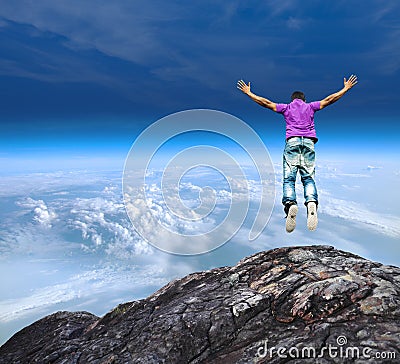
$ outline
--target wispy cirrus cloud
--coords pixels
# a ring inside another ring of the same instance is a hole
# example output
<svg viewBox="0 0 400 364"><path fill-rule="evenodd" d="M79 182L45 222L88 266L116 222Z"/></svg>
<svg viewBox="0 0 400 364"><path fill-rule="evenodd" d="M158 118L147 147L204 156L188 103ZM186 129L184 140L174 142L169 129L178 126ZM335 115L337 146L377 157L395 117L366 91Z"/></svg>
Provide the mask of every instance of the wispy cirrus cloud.
<svg viewBox="0 0 400 364"><path fill-rule="evenodd" d="M33 288L30 293L23 297L12 299L0 300L0 322L5 323L31 315L61 304L67 304L74 300L81 300L96 299L97 296L107 291L110 296L113 291L118 291L135 288L137 290L144 286L160 286L168 282L168 278L164 276L164 268L158 265L145 265L144 267L134 266L129 269L112 267L104 267L96 268L78 273L66 278L64 282L39 288Z"/></svg>
<svg viewBox="0 0 400 364"><path fill-rule="evenodd" d="M336 198L327 193L322 191L321 195L325 201L325 205L320 209L322 213L335 217L338 217L346 221L350 222L360 223L364 225L367 230L372 230L380 234L386 235L393 238L397 238L400 237L400 218L392 215L375 212L360 203Z"/></svg>
<svg viewBox="0 0 400 364"><path fill-rule="evenodd" d="M348 68L361 74L365 85L381 82L380 77L394 75L398 70L398 29L394 14L398 13L399 5L393 1L384 3L369 0L355 14L352 5L344 1L337 2L323 11L314 4L302 3L290 0L261 2L215 1L193 2L189 5L174 1L166 3L159 0L130 2L121 0L110 2L54 1L46 0L34 3L23 0L11 1L0 1L0 13L3 28L2 48L4 52L0 56L0 74L44 82L46 86L62 83L70 101L76 93L70 91L71 84L89 98L91 112L107 106L119 113L122 105L131 112L152 110L167 107L162 112L202 105L231 109L235 109L236 98L240 97L233 85L238 78L252 79L259 93L268 93L273 87L274 98L287 98L287 87L298 85L321 97ZM365 98L371 95L360 87L360 102L364 108L371 102ZM106 95L107 103L98 102L97 85L102 87L101 94ZM390 104L391 93L382 93L382 104ZM73 104L78 109L89 107L89 101L82 105L78 97ZM96 87L88 93L88 85ZM56 101L62 102L62 94ZM66 104L64 112L70 112Z"/></svg>

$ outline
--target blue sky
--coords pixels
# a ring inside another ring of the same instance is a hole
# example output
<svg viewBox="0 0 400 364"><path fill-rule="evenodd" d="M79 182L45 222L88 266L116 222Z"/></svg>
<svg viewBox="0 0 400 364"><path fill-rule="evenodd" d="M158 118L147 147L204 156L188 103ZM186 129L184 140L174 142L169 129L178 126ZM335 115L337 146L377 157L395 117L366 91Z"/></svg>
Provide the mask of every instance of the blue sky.
<svg viewBox="0 0 400 364"><path fill-rule="evenodd" d="M379 142L391 140L399 133L399 105L396 90L400 80L400 4L396 1L338 1L334 2L281 0L277 1L168 1L44 1L36 2L18 1L0 1L0 99L1 121L0 131L3 154L59 149L60 154L72 145L81 150L92 145L94 154L103 149L127 148L141 130L161 117L178 111L195 108L209 108L225 111L241 118L252 126L268 144L281 143L284 133L283 118L253 103L234 87L238 78L252 82L253 91L277 102L286 102L294 89L304 90L309 101L318 100L341 88L343 77L357 73L360 83L335 105L317 115L317 130L322 140L340 144L344 135L350 135L352 145L377 138Z"/></svg>

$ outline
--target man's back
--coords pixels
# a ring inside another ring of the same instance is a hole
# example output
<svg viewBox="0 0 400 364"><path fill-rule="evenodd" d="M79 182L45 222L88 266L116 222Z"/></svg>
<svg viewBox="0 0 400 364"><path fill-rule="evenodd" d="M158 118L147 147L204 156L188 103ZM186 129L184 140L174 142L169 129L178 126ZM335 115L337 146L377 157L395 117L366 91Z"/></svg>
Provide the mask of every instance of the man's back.
<svg viewBox="0 0 400 364"><path fill-rule="evenodd" d="M276 104L276 112L283 114L286 122L286 139L295 136L301 136L316 139L317 141L314 122L314 113L318 110L320 110L320 101L310 102L312 103L307 103L300 99L295 99L289 104Z"/></svg>

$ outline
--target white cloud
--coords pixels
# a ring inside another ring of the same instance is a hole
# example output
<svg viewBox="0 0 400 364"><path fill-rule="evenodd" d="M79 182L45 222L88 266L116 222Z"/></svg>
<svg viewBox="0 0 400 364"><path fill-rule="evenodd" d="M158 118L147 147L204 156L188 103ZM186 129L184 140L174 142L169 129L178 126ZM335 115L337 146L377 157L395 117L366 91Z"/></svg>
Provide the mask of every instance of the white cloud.
<svg viewBox="0 0 400 364"><path fill-rule="evenodd" d="M364 224L366 229L371 229L381 234L396 238L396 237L400 237L400 218L392 215L375 212L368 209L367 207L360 203L352 201L344 200L332 197L329 193L320 190L320 195L323 196L325 203L320 208L320 212L334 217L338 217L347 221L349 221Z"/></svg>
<svg viewBox="0 0 400 364"><path fill-rule="evenodd" d="M18 201L16 204L24 208L30 209L34 213L33 220L41 225L47 228L52 228L52 222L57 218L57 214L53 210L48 208L48 207L43 200L35 200L29 197L21 201Z"/></svg>
<svg viewBox="0 0 400 364"><path fill-rule="evenodd" d="M34 209L35 216L34 219L40 223L42 225L49 228L52 226L51 223L57 216L57 215L54 211L48 210L47 206L43 203Z"/></svg>
<svg viewBox="0 0 400 364"><path fill-rule="evenodd" d="M203 247L204 251L212 250L234 234L242 225L243 212L245 219L249 209L246 204L259 204L262 184L255 179L230 177L230 170L225 171L225 179L211 171L202 170L199 175L185 176L185 182L180 181L179 188L165 183L162 187L158 180L159 174L154 171L151 177L147 175L146 196L141 192L139 188L126 186L125 197L127 204L127 210L136 228L151 242L164 250L188 254L187 248L191 242L186 239L202 237L202 242L195 242ZM276 196L270 190L271 194L265 193L264 197L274 200ZM272 181L265 181L264 188L268 189ZM164 242L173 240L173 244ZM177 249L173 250L172 245Z"/></svg>
<svg viewBox="0 0 400 364"><path fill-rule="evenodd" d="M101 189L95 190L98 194L106 186L118 184L121 178L121 172L94 172L86 169L75 171L63 171L40 173L26 173L15 175L5 176L1 176L0 181L0 197L20 197L24 199L28 196L56 194L56 196L61 193L61 196L70 193L72 189L78 188L83 192L94 190L97 186ZM37 159L36 162L42 165L46 165L46 160ZM64 163L64 160L56 159L55 162L59 165ZM93 164L99 161L93 161Z"/></svg>
<svg viewBox="0 0 400 364"><path fill-rule="evenodd" d="M382 169L382 167L378 166L368 165L367 168L368 171L371 171L377 169Z"/></svg>
<svg viewBox="0 0 400 364"><path fill-rule="evenodd" d="M71 276L64 282L40 288L33 288L30 294L22 297L0 301L0 322L4 323L22 318L47 309L55 305L70 302L74 300L86 300L105 292L119 291L146 286L160 286L167 283L169 279L164 276L164 268L157 265L148 265L141 267L133 267L129 269L119 269L116 267L106 267L85 271Z"/></svg>
<svg viewBox="0 0 400 364"><path fill-rule="evenodd" d="M93 242L93 246L83 245L83 248L87 251L103 248L106 253L122 258L128 259L134 255L148 254L152 254L152 248L133 229L126 215L125 207L121 199L120 190L109 186L103 190L101 197L89 198L78 198L69 202L70 212L67 216L67 224L72 228L80 231L83 239L87 239Z"/></svg>
<svg viewBox="0 0 400 364"><path fill-rule="evenodd" d="M87 253L103 252L112 257L117 257L121 259L132 259L135 255L153 254L153 248L136 233L128 219L122 199L120 183L120 174L110 173L93 174L89 171L74 172L38 173L28 175L11 177L1 177L0 182L4 185L3 194L6 199L14 199L15 203L9 212L3 216L0 222L1 227L0 240L2 254L55 254L61 250L74 251L80 248ZM45 229L38 229L37 224ZM80 232L81 237L74 233ZM22 197L25 193L29 197Z"/></svg>

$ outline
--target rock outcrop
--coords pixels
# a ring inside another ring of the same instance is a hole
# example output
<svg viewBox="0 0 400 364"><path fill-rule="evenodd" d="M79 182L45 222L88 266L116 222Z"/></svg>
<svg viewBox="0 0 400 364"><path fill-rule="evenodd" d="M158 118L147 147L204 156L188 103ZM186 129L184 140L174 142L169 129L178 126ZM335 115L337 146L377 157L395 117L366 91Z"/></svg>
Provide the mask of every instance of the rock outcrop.
<svg viewBox="0 0 400 364"><path fill-rule="evenodd" d="M400 268L383 265L328 246L309 246L281 248L258 253L242 260L235 267L225 267L192 274L170 283L146 299L122 304L101 318L85 312L59 312L44 318L18 332L0 348L0 363L175 363L367 363L394 363L400 361Z"/></svg>

